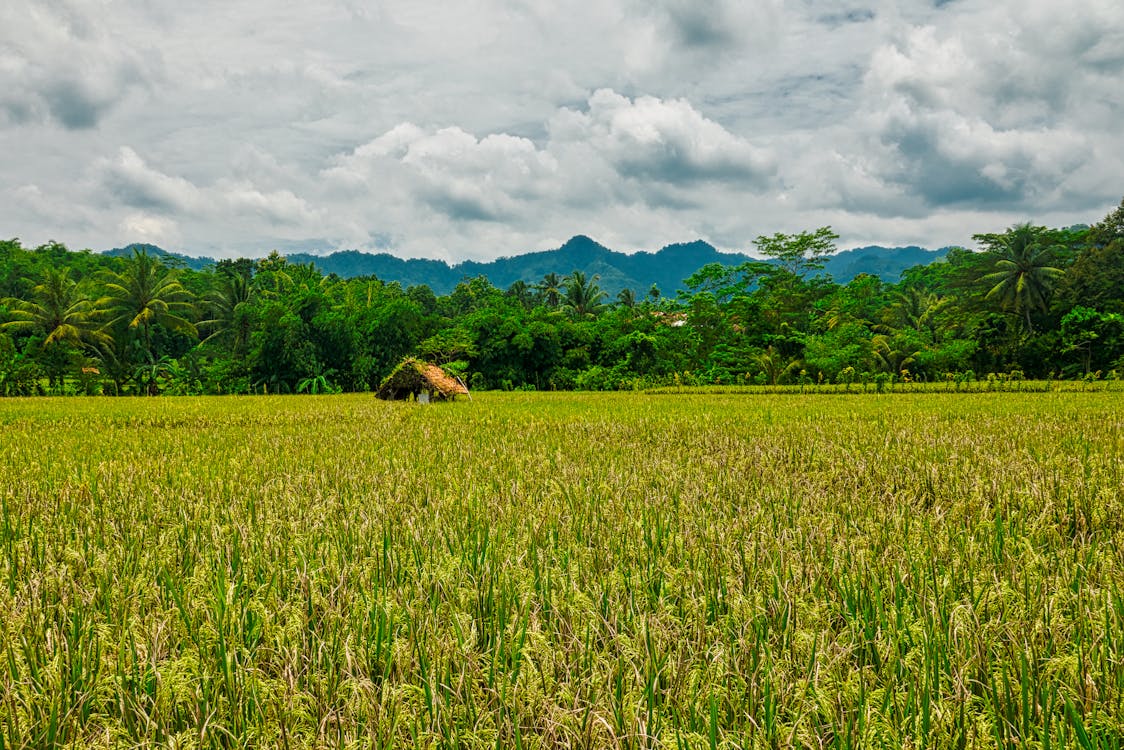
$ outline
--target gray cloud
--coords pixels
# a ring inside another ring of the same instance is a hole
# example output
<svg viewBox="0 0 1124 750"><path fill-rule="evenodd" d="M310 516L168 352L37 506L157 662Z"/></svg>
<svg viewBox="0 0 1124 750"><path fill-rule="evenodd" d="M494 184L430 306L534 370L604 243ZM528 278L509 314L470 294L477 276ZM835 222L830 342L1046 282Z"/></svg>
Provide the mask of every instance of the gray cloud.
<svg viewBox="0 0 1124 750"><path fill-rule="evenodd" d="M122 147L115 159L103 159L97 167L101 184L127 206L173 213L194 211L199 203L200 197L198 188L187 180L167 175L149 167L132 148Z"/></svg>
<svg viewBox="0 0 1124 750"><path fill-rule="evenodd" d="M848 24L852 24L863 23L871 21L876 17L876 12L872 8L855 8L843 11L834 11L823 14L817 18L818 22L830 27L836 27Z"/></svg>
<svg viewBox="0 0 1124 750"><path fill-rule="evenodd" d="M624 177L678 184L711 181L744 183L748 186L761 187L775 170L771 157L748 141L731 133L717 123L704 117L686 100L665 101L652 97L643 97L633 100L609 90L600 90L591 95L586 112L564 111L555 119L551 133L559 139L589 143Z"/></svg>
<svg viewBox="0 0 1124 750"><path fill-rule="evenodd" d="M936 127L916 126L903 123L900 129L888 129L882 136L896 148L903 160L903 166L898 175L899 181L924 199L927 206L943 206L1006 203L1022 198L1033 185L1031 180L1032 164L1028 154L1020 152L999 161L987 162L982 154L950 154L941 142L941 133Z"/></svg>
<svg viewBox="0 0 1124 750"><path fill-rule="evenodd" d="M758 234L833 224L847 243L948 244L1025 219L1066 224L1097 220L1119 201L1124 161L1119 82L1124 76L1124 6L1115 0L1075 0L1063 7L1045 0L975 0L848 3L768 0L607 0L601 3L487 0L465 5L426 0L315 0L282 9L267 1L175 3L166 0L12 0L0 6L0 149L6 156L0 183L0 227L31 242L55 238L76 246L110 247L145 239L197 254L258 254L278 248L356 248L452 259L509 254L556 245L581 232L620 248L648 248L699 237L739 250Z"/></svg>
<svg viewBox="0 0 1124 750"><path fill-rule="evenodd" d="M145 88L154 71L137 52L134 45L114 36L112 28L90 12L84 3L55 0L24 7L19 3L7 3L0 11L0 42L4 43L0 57L0 109L10 122L18 125L54 122L69 130L96 128L105 115L134 89Z"/></svg>
<svg viewBox="0 0 1124 750"><path fill-rule="evenodd" d="M1099 50L1116 49L1124 23L1124 8L1116 4L1088 3L1084 14L1040 5L1018 10L1002 6L980 7L974 14L956 18L945 27L927 26L906 28L901 38L876 50L866 77L866 96L873 114L866 122L886 152L876 170L888 184L897 185L932 209L961 206L1014 212L1038 205L1073 204L1077 193L1086 188L1085 204L1103 199L1103 183L1092 176L1105 170L1103 147L1117 139L1104 107L1088 103L1103 100L1108 92L1101 65L1110 65L1114 55ZM1108 159L1120 163L1116 148Z"/></svg>
<svg viewBox="0 0 1124 750"><path fill-rule="evenodd" d="M662 4L657 3L654 7L666 14L666 21L676 41L688 47L710 49L726 47L736 41L737 36L725 5L719 0L668 0Z"/></svg>

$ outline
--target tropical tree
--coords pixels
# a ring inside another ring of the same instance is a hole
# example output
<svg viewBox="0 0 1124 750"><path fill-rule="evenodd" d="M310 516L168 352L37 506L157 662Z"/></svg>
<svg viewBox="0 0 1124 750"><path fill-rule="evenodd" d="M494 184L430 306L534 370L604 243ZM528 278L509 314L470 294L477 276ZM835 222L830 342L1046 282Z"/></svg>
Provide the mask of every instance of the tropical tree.
<svg viewBox="0 0 1124 750"><path fill-rule="evenodd" d="M753 357L753 362L765 376L769 385L777 385L782 378L799 369L801 362L795 359L790 360L770 344L767 348Z"/></svg>
<svg viewBox="0 0 1124 750"><path fill-rule="evenodd" d="M988 289L984 299L997 301L1001 308L1022 316L1028 333L1033 335L1034 331L1031 315L1032 311L1045 311L1054 285L1064 272L1053 265L1053 255L1060 247L1055 243L1050 243L1050 230L1027 223L1013 226L1004 234L978 234L973 237L997 257L992 271L979 279Z"/></svg>
<svg viewBox="0 0 1124 750"><path fill-rule="evenodd" d="M154 359L153 352L153 328L159 326L194 337L198 335L196 327L187 317L194 311L193 296L179 281L179 270L165 268L155 257L140 250L135 250L126 267L121 273L107 272L104 279L105 295L98 303L111 317L105 328L122 328L137 335L150 361Z"/></svg>
<svg viewBox="0 0 1124 750"><path fill-rule="evenodd" d="M937 342L939 329L938 316L947 306L948 300L916 286L912 286L897 290L893 295L891 304L882 311L884 324L876 329L884 333L900 329L909 329L926 334L930 344Z"/></svg>
<svg viewBox="0 0 1124 750"><path fill-rule="evenodd" d="M532 287L522 280L517 280L508 287L505 295L516 301L522 306L528 310L533 304Z"/></svg>
<svg viewBox="0 0 1124 750"><path fill-rule="evenodd" d="M203 306L209 318L198 323L198 328L209 332L204 342L215 340L221 338L229 338L233 351L236 355L244 352L249 340L251 325L250 307L255 292L251 283L244 275L234 273L220 273L215 287L208 292L203 300Z"/></svg>
<svg viewBox="0 0 1124 750"><path fill-rule="evenodd" d="M13 319L1 325L0 328L11 331L40 332L44 334L43 347L65 343L92 348L108 345L111 339L99 329L98 320L100 312L91 300L82 295L78 284L70 278L70 268L47 268L43 270L42 280L31 289L31 300L9 298L4 300Z"/></svg>
<svg viewBox="0 0 1124 750"><path fill-rule="evenodd" d="M543 279L535 287L547 307L554 309L558 308L562 304L563 292L563 279L556 273L551 272L544 275Z"/></svg>
<svg viewBox="0 0 1124 750"><path fill-rule="evenodd" d="M566 280L565 291L565 305L576 317L585 317L595 315L602 306L601 300L608 295L598 285L599 275L595 275L588 279L582 271L575 270Z"/></svg>
<svg viewBox="0 0 1124 750"><path fill-rule="evenodd" d="M879 368L886 372L896 375L900 374L917 359L920 349L908 337L880 334L873 337L871 341L871 348L874 359Z"/></svg>
<svg viewBox="0 0 1124 750"><path fill-rule="evenodd" d="M824 269L824 258L836 250L835 242L839 237L828 225L811 232L803 231L797 234L776 233L772 236L759 236L753 241L759 252L774 259L780 267L794 276L803 277L811 272Z"/></svg>
<svg viewBox="0 0 1124 750"><path fill-rule="evenodd" d="M633 308L636 304L636 299L634 291L630 288L624 288L617 294L617 302L622 306L628 308Z"/></svg>

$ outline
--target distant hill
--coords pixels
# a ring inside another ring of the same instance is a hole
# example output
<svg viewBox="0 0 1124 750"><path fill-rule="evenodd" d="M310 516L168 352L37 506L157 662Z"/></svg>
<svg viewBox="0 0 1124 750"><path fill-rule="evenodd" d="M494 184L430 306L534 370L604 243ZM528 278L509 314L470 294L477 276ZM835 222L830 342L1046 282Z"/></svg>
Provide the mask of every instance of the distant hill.
<svg viewBox="0 0 1124 750"><path fill-rule="evenodd" d="M202 270L208 266L216 263L215 259L204 257L193 257L165 250L155 245L143 243L134 243L124 247L103 251L104 255L115 257L129 257L133 255L134 250L140 250L151 255L160 256L168 266L181 266L197 270Z"/></svg>
<svg viewBox="0 0 1124 750"><path fill-rule="evenodd" d="M838 252L826 259L825 270L836 282L845 283L862 273L878 276L886 282L897 282L906 269L919 265L927 265L943 258L947 255L949 248L930 250L915 246L888 248L877 246L868 246Z"/></svg>
<svg viewBox="0 0 1124 750"><path fill-rule="evenodd" d="M462 279L484 275L495 287L504 288L519 280L534 284L550 272L565 276L575 270L600 276L599 285L612 296L627 286L641 296L654 284L669 297L682 287L684 280L702 266L711 263L735 265L753 259L746 254L722 252L702 241L669 245L656 252L621 253L609 249L588 237L578 235L556 249L500 258L489 262L467 261L451 265L443 261L423 259L404 259L385 253L374 254L355 251L342 251L323 256L301 253L286 256L290 263L315 265L322 273L348 278L370 275L407 286L426 284L438 295L449 294ZM876 275L888 282L896 282L906 268L931 263L943 257L948 250L927 250L916 246L893 248L872 246L841 251L827 259L825 270L836 282L845 283L861 273ZM216 261L209 258L193 258L149 245L131 245L106 254L128 256L134 247L141 248L199 270Z"/></svg>

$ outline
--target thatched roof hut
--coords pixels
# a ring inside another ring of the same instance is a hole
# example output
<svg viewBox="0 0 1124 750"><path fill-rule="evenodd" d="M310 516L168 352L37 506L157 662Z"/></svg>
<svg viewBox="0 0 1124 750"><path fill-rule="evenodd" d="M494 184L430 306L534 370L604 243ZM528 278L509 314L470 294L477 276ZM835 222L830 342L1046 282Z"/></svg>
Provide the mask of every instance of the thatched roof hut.
<svg viewBox="0 0 1124 750"><path fill-rule="evenodd" d="M469 391L460 380L452 377L437 365L426 363L414 358L406 358L383 380L376 394L378 398L388 400L408 399L412 396L417 399L423 393L430 400L453 400L456 395L468 395Z"/></svg>

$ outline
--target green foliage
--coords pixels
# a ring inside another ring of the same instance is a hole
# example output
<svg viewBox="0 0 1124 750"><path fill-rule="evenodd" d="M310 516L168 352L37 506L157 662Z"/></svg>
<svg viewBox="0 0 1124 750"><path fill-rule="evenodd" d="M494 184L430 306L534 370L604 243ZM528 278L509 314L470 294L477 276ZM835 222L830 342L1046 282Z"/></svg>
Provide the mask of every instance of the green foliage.
<svg viewBox="0 0 1124 750"><path fill-rule="evenodd" d="M1029 334L1034 334L1031 313L1047 310L1050 293L1064 271L1052 265L1063 248L1056 233L1044 228L1021 223L1001 235L983 234L973 235L995 258L993 271L980 278L987 291L985 299L995 301L1002 309L1021 314Z"/></svg>
<svg viewBox="0 0 1124 750"><path fill-rule="evenodd" d="M0 396L25 396L38 395L41 391L40 380L42 373L40 368L33 359L16 350L12 338L7 334L0 332Z"/></svg>
<svg viewBox="0 0 1124 750"><path fill-rule="evenodd" d="M602 301L607 295L598 284L599 276L595 274L589 279L583 272L575 270L565 281L564 305L573 315L580 318L594 316L602 307Z"/></svg>
<svg viewBox="0 0 1124 750"><path fill-rule="evenodd" d="M1017 369L1036 379L1055 371L1068 378L1112 369L1123 356L1116 316L1124 311L1124 251L1119 208L1098 226L1063 230L1020 224L1001 234L977 235L985 252L951 249L940 262L908 270L897 285L860 273L843 286L816 274L837 238L830 228L757 238L758 249L772 260L705 264L682 282L683 291L667 298L654 288L642 298L625 288L610 305L601 279L578 270L566 277L547 271L535 285L516 280L503 292L482 276L465 278L447 295L368 277L345 280L275 254L258 260L221 261L201 271L165 266L171 259L135 248L126 258L71 252L56 243L25 250L16 239L0 243L0 330L10 335L24 373L31 364L52 393L99 391L106 394L293 392L332 389L369 392L407 355L454 367L486 388L601 389L672 384L676 372L700 383L782 385L801 381L835 383L849 367L855 374L883 372L921 382L941 382L950 371L1007 372ZM585 238L566 249L576 264L606 251ZM680 246L669 257L713 258L700 246Z"/></svg>
<svg viewBox="0 0 1124 750"><path fill-rule="evenodd" d="M814 271L822 270L824 266L824 259L836 250L835 242L839 237L828 225L811 232L803 231L796 234L777 233L771 236L759 236L754 241L754 245L760 253L775 260L782 269L793 276L803 277Z"/></svg>
<svg viewBox="0 0 1124 750"><path fill-rule="evenodd" d="M1103 313L1088 307L1076 306L1062 318L1060 333L1067 352L1075 353L1079 358L1082 369L1080 374L1084 375L1096 370L1108 369L1119 356L1124 355L1124 314L1112 313Z"/></svg>

